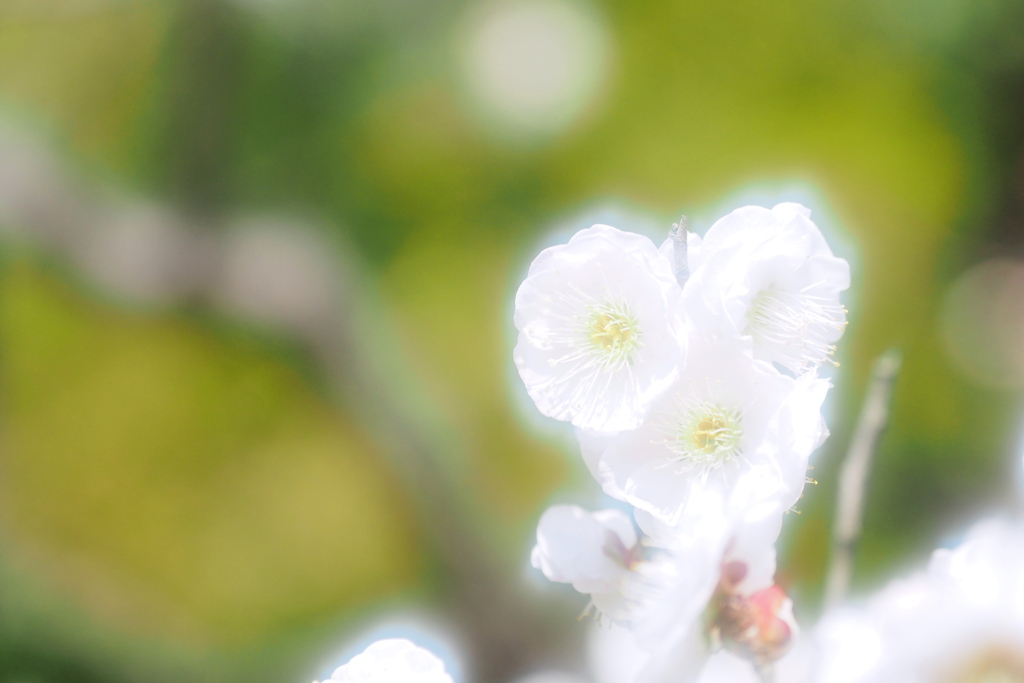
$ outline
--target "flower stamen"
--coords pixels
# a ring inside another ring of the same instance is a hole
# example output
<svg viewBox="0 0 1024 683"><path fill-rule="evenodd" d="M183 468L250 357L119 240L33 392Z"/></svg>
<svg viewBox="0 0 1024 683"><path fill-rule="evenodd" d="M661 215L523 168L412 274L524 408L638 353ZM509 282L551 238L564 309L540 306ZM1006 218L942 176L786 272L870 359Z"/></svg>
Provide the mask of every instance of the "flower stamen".
<svg viewBox="0 0 1024 683"><path fill-rule="evenodd" d="M620 367L630 362L634 351L639 347L641 335L637 319L624 303L605 303L591 306L591 314L585 329L587 343L601 365L605 367Z"/></svg>
<svg viewBox="0 0 1024 683"><path fill-rule="evenodd" d="M760 291L753 299L745 333L753 337L755 344L763 350L769 358L796 372L801 372L809 368L818 366L830 359L836 348L831 342L841 335L846 325L846 310L835 297L831 299L811 294L808 287L801 291L790 291L773 284Z"/></svg>
<svg viewBox="0 0 1024 683"><path fill-rule="evenodd" d="M682 463L685 471L697 469L705 476L710 472L732 462L739 454L743 434L741 426L741 412L723 407L719 404L707 401L698 401L683 407L668 423L669 436L663 443L673 454L676 461Z"/></svg>

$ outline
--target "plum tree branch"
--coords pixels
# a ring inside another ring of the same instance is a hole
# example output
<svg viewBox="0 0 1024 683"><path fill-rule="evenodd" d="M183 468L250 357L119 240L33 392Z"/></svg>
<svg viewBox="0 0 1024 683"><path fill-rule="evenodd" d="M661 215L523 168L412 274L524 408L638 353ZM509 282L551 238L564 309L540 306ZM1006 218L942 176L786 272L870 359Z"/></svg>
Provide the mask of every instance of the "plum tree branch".
<svg viewBox="0 0 1024 683"><path fill-rule="evenodd" d="M888 422L891 393L901 365L901 358L898 350L890 349L875 361L859 418L839 476L838 497L832 544L832 555L826 580L825 609L837 605L845 599L851 579L855 552L862 528L864 498L870 468L879 439Z"/></svg>

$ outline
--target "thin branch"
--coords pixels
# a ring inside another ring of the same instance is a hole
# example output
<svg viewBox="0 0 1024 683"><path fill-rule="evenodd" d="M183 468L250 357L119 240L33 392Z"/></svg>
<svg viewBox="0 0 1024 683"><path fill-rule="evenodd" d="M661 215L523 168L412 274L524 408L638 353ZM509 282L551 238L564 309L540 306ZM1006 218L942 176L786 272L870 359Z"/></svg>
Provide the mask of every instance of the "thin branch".
<svg viewBox="0 0 1024 683"><path fill-rule="evenodd" d="M672 255L671 259L673 271L680 286L684 285L689 276L688 257L688 219L684 214L678 222L673 224L668 235L672 245Z"/></svg>
<svg viewBox="0 0 1024 683"><path fill-rule="evenodd" d="M892 388L900 368L901 360L898 350L891 349L876 360L857 425L840 473L838 499L832 545L833 551L826 583L825 609L841 603L846 596L851 579L855 549L861 533L865 491L871 464L880 436L888 421Z"/></svg>

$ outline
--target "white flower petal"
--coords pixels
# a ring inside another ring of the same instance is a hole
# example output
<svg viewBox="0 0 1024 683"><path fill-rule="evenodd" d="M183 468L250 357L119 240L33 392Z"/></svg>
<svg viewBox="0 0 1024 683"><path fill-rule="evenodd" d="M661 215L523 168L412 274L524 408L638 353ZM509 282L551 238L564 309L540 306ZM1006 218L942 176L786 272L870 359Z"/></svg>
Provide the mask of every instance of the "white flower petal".
<svg viewBox="0 0 1024 683"><path fill-rule="evenodd" d="M752 663L726 650L721 650L710 657L706 663L698 679L698 683L763 683Z"/></svg>
<svg viewBox="0 0 1024 683"><path fill-rule="evenodd" d="M375 642L347 663L334 671L330 680L345 683L452 683L451 677L446 673L443 662L433 654L405 639L387 639Z"/></svg>
<svg viewBox="0 0 1024 683"><path fill-rule="evenodd" d="M639 674L650 658L650 653L637 645L631 631L624 627L612 624L595 624L590 629L587 645L587 655L588 667L596 683L635 683Z"/></svg>
<svg viewBox="0 0 1024 683"><path fill-rule="evenodd" d="M828 359L845 328L846 312L839 300L839 293L849 287L849 267L846 261L835 257L805 207L795 204L780 204L770 210L759 207L742 207L722 218L709 229L699 249L700 255L690 265L697 265L684 287L683 308L697 329L717 330L727 337L738 337L749 341L754 357L779 364L798 374L813 369Z"/></svg>
<svg viewBox="0 0 1024 683"><path fill-rule="evenodd" d="M529 393L543 414L589 430L612 432L637 427L650 404L672 380L685 356L685 335L677 309L681 292L669 265L648 238L599 225L577 233L567 244L546 249L535 259L516 296L515 324L520 334L513 358Z"/></svg>
<svg viewBox="0 0 1024 683"><path fill-rule="evenodd" d="M579 507L570 505L558 505L550 508L542 515L537 532L537 543L531 557L532 564L541 570L549 580L572 584L580 593L605 595L603 601L607 606L621 591L622 584L630 568L638 541L632 522L624 512L612 509L591 513Z"/></svg>
<svg viewBox="0 0 1024 683"><path fill-rule="evenodd" d="M781 375L767 365L749 358L740 348L709 338L693 339L688 365L673 385L657 400L640 428L604 438L581 433L581 444L588 466L608 494L673 524L685 513L688 499L695 488L733 489L744 473L758 467L776 475L759 479L777 490L782 495L799 496L810 449L819 442L821 428L820 401L828 384L815 383L813 378L799 381Z"/></svg>

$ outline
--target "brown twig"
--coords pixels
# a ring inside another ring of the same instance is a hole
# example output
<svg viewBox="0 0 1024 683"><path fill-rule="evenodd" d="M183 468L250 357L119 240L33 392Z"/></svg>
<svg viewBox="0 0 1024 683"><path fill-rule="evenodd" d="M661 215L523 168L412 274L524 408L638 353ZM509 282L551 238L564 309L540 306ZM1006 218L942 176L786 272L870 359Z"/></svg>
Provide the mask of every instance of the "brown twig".
<svg viewBox="0 0 1024 683"><path fill-rule="evenodd" d="M902 362L898 350L890 349L876 360L857 425L840 473L838 499L832 545L832 555L826 581L825 604L826 609L841 603L846 596L852 574L854 554L862 529L864 496L872 459L880 436L888 421L891 392Z"/></svg>

